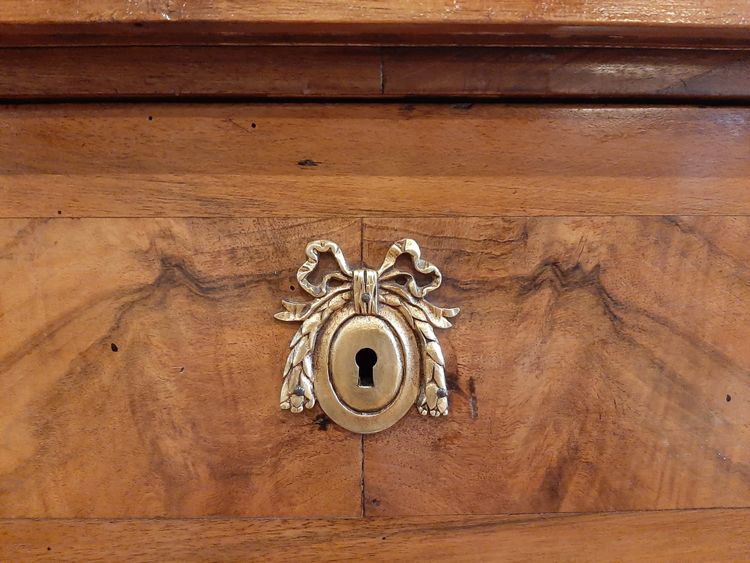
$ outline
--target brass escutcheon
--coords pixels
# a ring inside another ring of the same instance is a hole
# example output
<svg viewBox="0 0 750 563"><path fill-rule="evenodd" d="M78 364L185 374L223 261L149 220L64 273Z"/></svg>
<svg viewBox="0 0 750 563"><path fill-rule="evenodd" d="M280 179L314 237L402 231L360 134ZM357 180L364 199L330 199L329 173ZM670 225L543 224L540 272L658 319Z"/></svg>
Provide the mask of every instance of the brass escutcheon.
<svg viewBox="0 0 750 563"><path fill-rule="evenodd" d="M375 433L390 427L405 415L413 403L422 415L443 416L448 415L448 395L443 354L433 328L450 328L448 319L458 314L459 308L441 308L426 301L425 296L441 285L442 277L437 267L421 258L420 248L413 239L403 239L393 244L378 271L367 268L350 269L338 245L328 240L311 241L306 248L307 261L299 268L297 278L302 288L315 298L309 303L282 301L285 310L275 315L279 320L303 322L293 338L285 368L280 400L280 407L297 413L314 407L317 399L326 414L340 426L357 433ZM320 253L331 253L338 267L332 272L318 273L319 283L312 283L309 275L318 268ZM403 255L408 256L415 271L430 281L422 286L418 283L414 273L396 266L397 259Z"/></svg>

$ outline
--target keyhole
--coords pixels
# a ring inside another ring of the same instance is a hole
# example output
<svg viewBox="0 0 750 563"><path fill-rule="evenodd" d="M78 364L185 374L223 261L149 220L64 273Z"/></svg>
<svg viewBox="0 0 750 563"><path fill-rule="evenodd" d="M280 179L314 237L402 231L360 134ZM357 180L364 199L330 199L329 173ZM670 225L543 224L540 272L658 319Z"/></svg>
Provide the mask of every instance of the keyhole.
<svg viewBox="0 0 750 563"><path fill-rule="evenodd" d="M377 354L370 348L363 348L358 351L355 357L355 360L358 367L358 385L361 387L374 387L373 374L373 368L377 362Z"/></svg>

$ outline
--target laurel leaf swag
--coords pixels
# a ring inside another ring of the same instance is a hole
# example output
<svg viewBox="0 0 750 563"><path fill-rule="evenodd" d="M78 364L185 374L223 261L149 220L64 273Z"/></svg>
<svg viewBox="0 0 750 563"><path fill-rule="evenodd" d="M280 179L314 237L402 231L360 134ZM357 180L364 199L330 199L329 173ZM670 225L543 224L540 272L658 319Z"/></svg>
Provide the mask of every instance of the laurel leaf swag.
<svg viewBox="0 0 750 563"><path fill-rule="evenodd" d="M275 315L279 320L304 321L292 340L291 347L284 370L284 383L281 388L280 407L295 413L301 412L305 408L309 409L315 407L314 382L312 356L319 328L328 318L331 314L342 307L346 302L351 300L351 291L340 291L330 293L308 304L304 307L295 308L296 314L295 318L287 318L284 312Z"/></svg>

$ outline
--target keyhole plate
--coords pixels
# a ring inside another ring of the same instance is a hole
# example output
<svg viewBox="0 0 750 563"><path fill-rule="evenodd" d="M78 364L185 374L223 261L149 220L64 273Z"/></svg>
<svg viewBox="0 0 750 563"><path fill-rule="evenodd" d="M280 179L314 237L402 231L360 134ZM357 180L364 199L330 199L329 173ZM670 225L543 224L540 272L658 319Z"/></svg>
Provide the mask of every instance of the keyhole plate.
<svg viewBox="0 0 750 563"><path fill-rule="evenodd" d="M377 316L369 315L354 315L341 324L331 341L329 370L334 389L340 400L354 411L367 412L375 412L383 409L396 397L403 379L403 350L394 330L387 321ZM361 367L357 362L358 355L369 348L378 360L372 367L372 386L360 386Z"/></svg>
<svg viewBox="0 0 750 563"><path fill-rule="evenodd" d="M315 390L319 403L328 416L341 426L354 432L367 433L378 432L391 426L407 413L416 400L419 388L420 359L416 340L413 332L401 315L387 308L382 308L378 315L355 314L353 305L349 304L333 314L319 336L315 356L316 373ZM360 369L356 361L357 354L364 348L370 348L378 358L373 367L373 387L360 386Z"/></svg>

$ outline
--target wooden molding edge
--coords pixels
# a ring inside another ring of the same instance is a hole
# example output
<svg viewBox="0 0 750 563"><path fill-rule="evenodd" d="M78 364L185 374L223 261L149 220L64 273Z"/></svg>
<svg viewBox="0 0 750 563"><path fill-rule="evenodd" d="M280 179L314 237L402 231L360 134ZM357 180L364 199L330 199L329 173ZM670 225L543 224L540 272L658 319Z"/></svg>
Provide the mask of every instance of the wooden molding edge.
<svg viewBox="0 0 750 563"><path fill-rule="evenodd" d="M491 99L555 99L750 100L750 57L741 50L568 48L410 47L222 46L106 47L48 47L0 49L0 101L172 99L240 99L246 98L340 99L470 98Z"/></svg>
<svg viewBox="0 0 750 563"><path fill-rule="evenodd" d="M431 560L483 561L501 559L505 561L555 560L598 561L603 560L670 560L681 561L738 560L750 553L750 509L708 509L592 514L559 514L320 520L210 519L48 520L0 520L0 560L83 560L96 559L137 561L172 560L188 561L209 560L298 561L301 553L309 561L348 560L409 561L421 557L428 546Z"/></svg>
<svg viewBox="0 0 750 563"><path fill-rule="evenodd" d="M750 48L750 28L744 20L731 18L704 19L685 16L678 20L642 20L626 17L596 17L592 15L560 17L528 16L518 13L502 19L478 15L474 18L454 18L448 14L432 13L423 18L418 14L395 14L391 19L371 15L339 19L334 12L328 19L319 19L310 14L294 19L271 15L231 19L220 14L206 19L175 19L167 13L155 17L103 18L92 20L29 18L12 20L0 12L0 46L105 46L128 45L349 45L372 46L499 46L578 47L582 46L704 48ZM287 10L298 10L298 4ZM737 8L738 14L747 7Z"/></svg>

